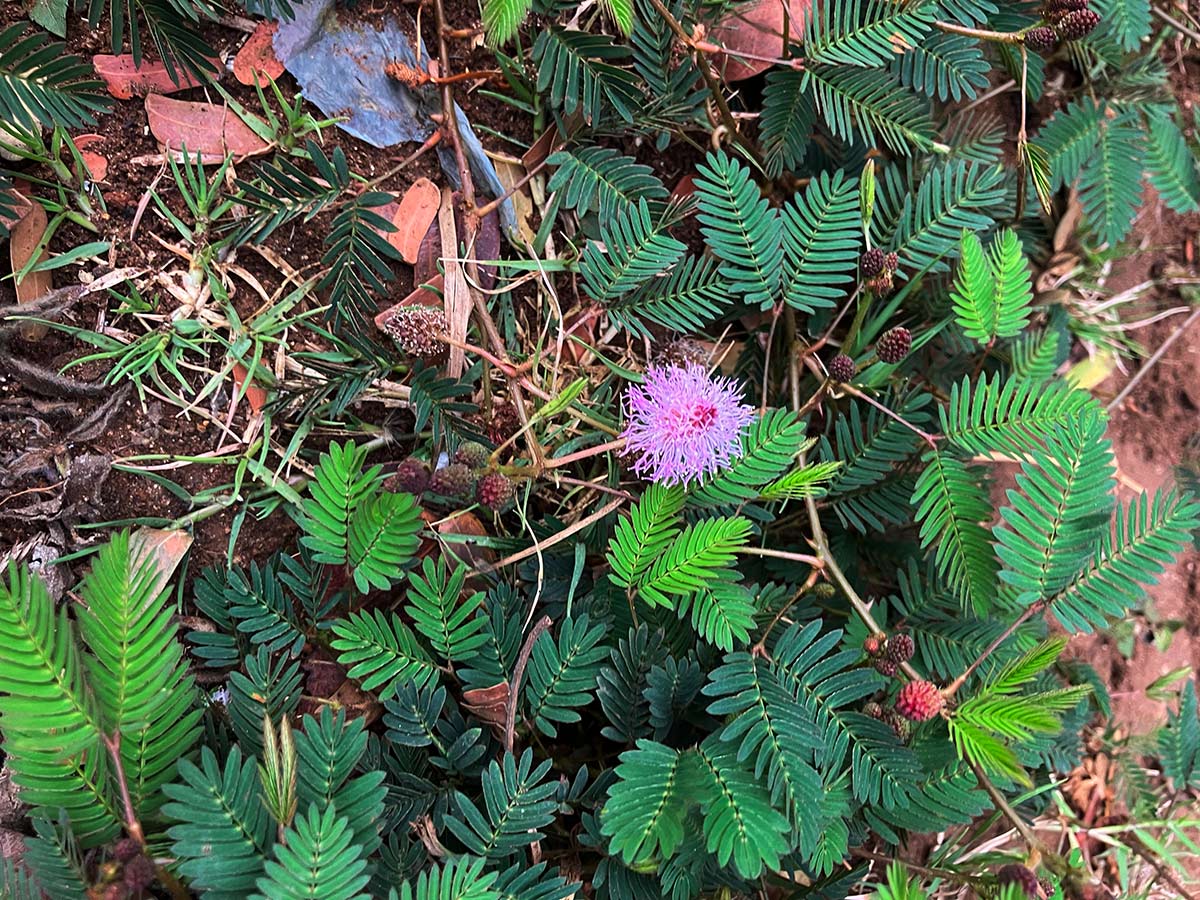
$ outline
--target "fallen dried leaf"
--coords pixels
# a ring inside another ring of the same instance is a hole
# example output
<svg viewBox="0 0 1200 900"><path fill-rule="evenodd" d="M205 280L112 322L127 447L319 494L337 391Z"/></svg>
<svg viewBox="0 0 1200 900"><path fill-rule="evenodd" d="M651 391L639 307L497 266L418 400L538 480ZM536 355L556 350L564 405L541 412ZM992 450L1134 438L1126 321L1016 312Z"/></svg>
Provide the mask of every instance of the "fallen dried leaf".
<svg viewBox="0 0 1200 900"><path fill-rule="evenodd" d="M172 576L190 547L193 539L189 533L180 529L168 530L161 529L141 528L132 534L130 541L130 551L135 571L145 564L154 572L155 591L164 591Z"/></svg>
<svg viewBox="0 0 1200 900"><path fill-rule="evenodd" d="M507 706L511 688L507 682L502 682L490 687L465 690L462 696L464 707L483 723L497 730L498 735L502 734L506 723Z"/></svg>
<svg viewBox="0 0 1200 900"><path fill-rule="evenodd" d="M278 23L264 21L259 24L237 53L233 62L233 72L238 81L244 85L252 86L257 83L265 86L268 81L273 81L285 71L283 63L276 56L273 44L274 36L278 28Z"/></svg>
<svg viewBox="0 0 1200 900"><path fill-rule="evenodd" d="M738 7L724 17L712 30L712 41L730 50L762 57L777 58L782 56L784 51L784 31L786 26L789 42L796 43L802 35L811 6L811 0L787 0L786 8L783 0L754 0ZM726 81L740 81L766 71L774 64L768 60L747 59L730 52L714 60Z"/></svg>
<svg viewBox="0 0 1200 900"><path fill-rule="evenodd" d="M11 270L15 273L26 266L35 253L48 225L48 217L43 207L38 202L31 202L28 211L15 224L10 226L9 247ZM51 271L32 271L14 286L18 303L29 303L41 297L53 288ZM24 323L21 328L22 336L27 340L38 340L47 333L46 326L33 323ZM49 255L45 247L38 254L38 262L48 259Z"/></svg>
<svg viewBox="0 0 1200 900"><path fill-rule="evenodd" d="M143 59L140 66L136 66L132 54L113 55L107 54L97 54L92 58L96 73L106 84L110 94L119 99L129 99L154 93L167 94L197 87L200 83L184 72L177 73L178 81L173 80L164 62ZM213 79L219 79L222 69L218 61L214 60L212 74Z"/></svg>
<svg viewBox="0 0 1200 900"><path fill-rule="evenodd" d="M259 414L265 405L268 397L267 391L261 386L252 381L245 389L245 397L255 415ZM235 394L241 392L248 376L248 370L239 362L234 362L232 372L235 388Z"/></svg>
<svg viewBox="0 0 1200 900"><path fill-rule="evenodd" d="M401 200L391 222L398 230L388 235L388 240L401 254L405 261L411 264L416 262L422 241L437 216L440 196L438 187L427 178L420 178L410 186Z"/></svg>
<svg viewBox="0 0 1200 900"><path fill-rule="evenodd" d="M150 93L144 101L151 131L157 139L169 149L179 150L185 148L190 153L232 153L239 158L264 152L268 149L267 143L260 138L229 108L208 103L181 101Z"/></svg>
<svg viewBox="0 0 1200 900"><path fill-rule="evenodd" d="M108 158L97 152L85 148L104 141L104 136L99 134L85 134L76 136L72 139L87 167L90 179L94 181L104 181L107 175L108 165Z"/></svg>

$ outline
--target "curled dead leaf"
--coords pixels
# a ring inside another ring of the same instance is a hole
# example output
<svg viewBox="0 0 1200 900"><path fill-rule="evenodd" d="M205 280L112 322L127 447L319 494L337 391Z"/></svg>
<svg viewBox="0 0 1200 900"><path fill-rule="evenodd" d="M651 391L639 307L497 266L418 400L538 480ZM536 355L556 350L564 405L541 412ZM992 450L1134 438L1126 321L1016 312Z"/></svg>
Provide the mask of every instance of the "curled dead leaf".
<svg viewBox="0 0 1200 900"><path fill-rule="evenodd" d="M92 181L103 181L107 178L108 158L94 150L86 149L104 141L104 136L99 134L84 134L76 136L72 139L82 158L88 170L89 176Z"/></svg>
<svg viewBox="0 0 1200 900"><path fill-rule="evenodd" d="M766 71L774 64L771 60L783 56L785 30L789 43L797 43L802 36L811 7L811 0L753 0L738 6L719 21L711 32L712 41L730 51L713 60L726 81L740 81ZM740 53L767 59L757 59L737 55Z"/></svg>

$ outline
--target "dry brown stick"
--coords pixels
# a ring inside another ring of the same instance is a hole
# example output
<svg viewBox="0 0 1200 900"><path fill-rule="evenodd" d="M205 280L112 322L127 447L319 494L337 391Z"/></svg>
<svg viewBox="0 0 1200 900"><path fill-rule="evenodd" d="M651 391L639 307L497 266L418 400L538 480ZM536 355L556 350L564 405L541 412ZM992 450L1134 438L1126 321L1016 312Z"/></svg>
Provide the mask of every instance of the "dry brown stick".
<svg viewBox="0 0 1200 900"><path fill-rule="evenodd" d="M465 233L465 263L469 280L468 291L472 299L477 319L483 329L492 348L499 357L507 358L507 351L483 296L474 286L481 283L475 252L475 239L480 224L472 177L463 149L455 108L453 85L445 81L440 86L443 110L443 127L450 138L455 156L463 194L463 204L466 210ZM524 392L518 382L509 382L509 390L521 424L526 429L525 438L535 470L540 470L543 464L544 453L532 429L528 429L529 417L525 405ZM446 38L448 31L443 0L433 0L435 19L437 29L440 70L443 77L450 72L448 48Z"/></svg>
<svg viewBox="0 0 1200 900"><path fill-rule="evenodd" d="M521 682L536 639L554 623L549 616L543 616L532 628L523 645L515 665L507 702L505 730L504 735L504 750L510 754L513 750L516 712Z"/></svg>

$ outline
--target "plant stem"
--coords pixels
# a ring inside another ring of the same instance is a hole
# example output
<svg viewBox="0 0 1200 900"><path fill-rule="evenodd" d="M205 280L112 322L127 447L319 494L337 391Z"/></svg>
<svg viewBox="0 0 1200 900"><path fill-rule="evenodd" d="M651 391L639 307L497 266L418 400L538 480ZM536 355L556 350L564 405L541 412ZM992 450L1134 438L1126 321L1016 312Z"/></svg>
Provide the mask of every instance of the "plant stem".
<svg viewBox="0 0 1200 900"><path fill-rule="evenodd" d="M990 781L977 762L968 761L980 785L991 798L997 809L1009 820L1025 842L1032 849L1037 849L1045 856L1055 856L1042 843L1037 837L1032 830L1011 807L1004 796Z"/></svg>
<svg viewBox="0 0 1200 900"><path fill-rule="evenodd" d="M825 566L825 562L821 557L757 547L740 547L736 552L751 555L784 559L808 565L819 570Z"/></svg>
<svg viewBox="0 0 1200 900"><path fill-rule="evenodd" d="M1043 601L1038 601L1031 605L1013 622L952 682L940 692L946 700L951 699L967 680L993 652L1001 646L1022 625L1029 620L1037 613L1044 609L1047 604Z"/></svg>
<svg viewBox="0 0 1200 900"><path fill-rule="evenodd" d="M704 51L699 48L680 23L661 0L650 0L652 5L679 40L693 51L696 64L717 107L723 124L731 136L760 168L764 168L764 161L757 148L740 131L725 98L719 81L709 66Z"/></svg>
<svg viewBox="0 0 1200 900"><path fill-rule="evenodd" d="M476 574L485 574L497 570L526 558L563 540L603 518L617 509L626 502L625 497L618 497L598 510L568 527L554 534L553 537L539 544L535 544L498 561L484 566L475 570Z"/></svg>
<svg viewBox="0 0 1200 900"><path fill-rule="evenodd" d="M947 33L962 35L988 41L1005 44L1015 45L1024 43L1024 37L1023 32L1002 32L973 28L943 21L935 21L934 26L940 30Z"/></svg>
<svg viewBox="0 0 1200 900"><path fill-rule="evenodd" d="M910 423L904 418L870 396L849 384L842 384L841 389L848 394L866 402L912 431L932 447L936 449L936 437Z"/></svg>

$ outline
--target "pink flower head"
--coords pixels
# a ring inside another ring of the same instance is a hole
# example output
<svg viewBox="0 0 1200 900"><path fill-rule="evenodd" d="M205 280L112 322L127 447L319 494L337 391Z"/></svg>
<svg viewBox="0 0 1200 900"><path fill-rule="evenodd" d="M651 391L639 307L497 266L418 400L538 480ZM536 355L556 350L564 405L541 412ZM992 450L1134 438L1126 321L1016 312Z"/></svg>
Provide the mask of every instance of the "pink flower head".
<svg viewBox="0 0 1200 900"><path fill-rule="evenodd" d="M727 467L742 453L741 436L753 418L753 407L741 404L738 386L732 379L710 377L702 366L690 364L685 367L675 365L649 368L643 385L630 384L625 397L626 427L622 435L627 441L626 452L635 456L632 468L638 475L663 484L690 483Z"/></svg>

